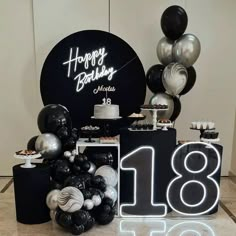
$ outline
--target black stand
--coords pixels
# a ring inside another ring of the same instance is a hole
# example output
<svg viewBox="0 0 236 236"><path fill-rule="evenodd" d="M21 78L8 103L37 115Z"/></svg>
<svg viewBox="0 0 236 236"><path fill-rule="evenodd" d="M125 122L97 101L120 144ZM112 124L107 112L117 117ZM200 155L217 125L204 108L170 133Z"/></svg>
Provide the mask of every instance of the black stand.
<svg viewBox="0 0 236 236"><path fill-rule="evenodd" d="M37 164L35 168L21 168L19 164L13 167L14 187L15 194L16 216L18 222L26 224L37 224L44 223L50 220L49 211L48 207L46 205L46 197L50 189L50 167L43 164Z"/></svg>

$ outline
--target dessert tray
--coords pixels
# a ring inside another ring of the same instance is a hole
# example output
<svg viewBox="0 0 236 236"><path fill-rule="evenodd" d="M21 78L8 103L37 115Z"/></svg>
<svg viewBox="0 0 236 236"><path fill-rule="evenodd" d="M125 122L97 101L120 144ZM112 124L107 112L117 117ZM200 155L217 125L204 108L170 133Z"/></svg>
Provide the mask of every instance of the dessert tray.
<svg viewBox="0 0 236 236"><path fill-rule="evenodd" d="M86 127L82 127L81 130L82 134L86 135L88 138L89 139L84 142L90 142L88 143L95 142L92 138L93 136L97 134L100 130L101 129L97 126L84 126Z"/></svg>
<svg viewBox="0 0 236 236"><path fill-rule="evenodd" d="M168 128L172 128L173 127L173 123L159 123L158 121L157 125L158 127L162 127L163 132L164 131L168 131Z"/></svg>
<svg viewBox="0 0 236 236"><path fill-rule="evenodd" d="M41 154L36 152L37 151L25 150L20 150L22 151L17 151L14 155L15 158L25 160L25 164L21 165L22 168L33 168L37 166L33 164L31 164L31 160L34 159L40 158L41 156Z"/></svg>
<svg viewBox="0 0 236 236"><path fill-rule="evenodd" d="M220 138L212 139L201 138L200 140L203 142L210 143L215 143L220 142Z"/></svg>
<svg viewBox="0 0 236 236"><path fill-rule="evenodd" d="M117 120L123 118L121 116L112 118L106 118L108 117L104 118L100 118L93 116L92 115L91 119L102 120Z"/></svg>

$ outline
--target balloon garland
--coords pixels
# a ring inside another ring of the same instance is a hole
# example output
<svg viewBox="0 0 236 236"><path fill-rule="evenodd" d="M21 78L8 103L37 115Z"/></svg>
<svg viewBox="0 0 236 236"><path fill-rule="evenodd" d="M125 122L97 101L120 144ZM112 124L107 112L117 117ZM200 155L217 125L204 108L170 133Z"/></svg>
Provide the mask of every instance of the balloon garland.
<svg viewBox="0 0 236 236"><path fill-rule="evenodd" d="M76 146L76 142L79 138L79 133L77 129L73 128L69 112L63 105L52 104L44 107L40 112L38 116L38 125L39 129L42 133L41 135L32 137L27 143L27 147L37 151L42 155L44 163L50 166L51 172L51 190L48 194L45 200L50 212L51 219L59 225L74 235L78 235L91 229L96 223L102 225L108 224L113 220L116 213L116 204L118 196L116 188L118 180L117 172L113 167L117 168L117 151L112 147L97 148L87 147L83 153L77 153Z"/></svg>
<svg viewBox="0 0 236 236"><path fill-rule="evenodd" d="M199 39L194 34L184 34L188 23L188 17L186 12L181 6L174 5L167 8L163 13L161 17L161 27L165 36L158 43L156 51L157 52L157 56L161 64L154 65L147 71L146 78L148 88L155 94L150 100L150 104L154 105L157 104L168 104L169 108L169 111L158 113L157 119L170 119L171 121L175 121L181 112L181 104L179 99L181 95L187 94L193 87L196 81L196 72L193 65L197 60L200 54L201 46Z"/></svg>

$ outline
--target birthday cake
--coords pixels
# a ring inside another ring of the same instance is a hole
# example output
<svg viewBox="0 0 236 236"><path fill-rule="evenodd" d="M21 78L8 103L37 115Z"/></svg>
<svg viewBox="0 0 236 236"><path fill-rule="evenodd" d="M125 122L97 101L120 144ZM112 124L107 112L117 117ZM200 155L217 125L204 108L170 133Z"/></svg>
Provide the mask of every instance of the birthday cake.
<svg viewBox="0 0 236 236"><path fill-rule="evenodd" d="M115 105L111 104L112 105L104 104L98 104L94 105L94 118L101 119L115 119L120 118L119 113L119 105Z"/></svg>

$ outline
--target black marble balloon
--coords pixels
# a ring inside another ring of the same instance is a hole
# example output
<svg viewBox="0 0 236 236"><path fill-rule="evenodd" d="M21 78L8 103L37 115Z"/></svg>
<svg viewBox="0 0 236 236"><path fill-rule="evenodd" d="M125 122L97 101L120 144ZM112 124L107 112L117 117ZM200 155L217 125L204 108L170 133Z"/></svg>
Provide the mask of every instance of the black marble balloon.
<svg viewBox="0 0 236 236"><path fill-rule="evenodd" d="M39 112L37 123L38 121L38 127L41 133L51 133L56 134L56 133L60 127L64 126L70 128L68 129L72 129L72 124L69 112L64 106L57 104L50 104L46 106Z"/></svg>

